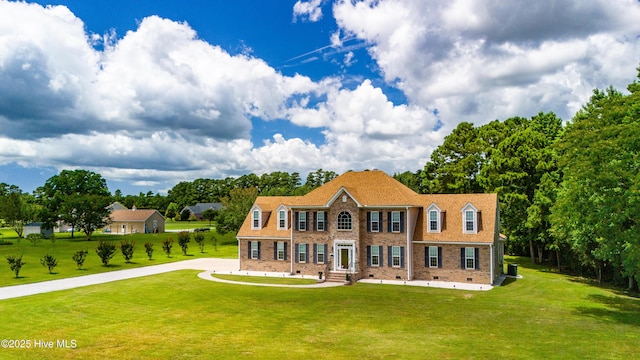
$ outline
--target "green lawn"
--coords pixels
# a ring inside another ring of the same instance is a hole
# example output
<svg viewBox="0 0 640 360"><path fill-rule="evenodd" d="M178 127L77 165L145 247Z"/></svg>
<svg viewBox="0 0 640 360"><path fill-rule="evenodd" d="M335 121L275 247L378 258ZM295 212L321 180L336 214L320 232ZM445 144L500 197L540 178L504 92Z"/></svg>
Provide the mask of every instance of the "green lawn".
<svg viewBox="0 0 640 360"><path fill-rule="evenodd" d="M165 224L165 230L170 231L188 229L203 228L207 228L214 229L215 227L213 224L206 220L202 221L167 221Z"/></svg>
<svg viewBox="0 0 640 360"><path fill-rule="evenodd" d="M113 235L99 234L93 235L91 241L87 241L84 233L76 233L74 239L70 238L70 233L56 233L56 239L54 243L45 239L35 245L25 238L18 241L14 231L7 229L2 229L3 239L12 243L12 245L0 245L0 286L16 285L110 271L204 257L231 258L237 258L237 242L232 233L220 238L216 252L212 239L213 232L205 232L205 248L202 254L192 236L187 254L183 256L176 233L152 234ZM108 267L103 266L100 259L95 251L99 240L113 241L118 248ZM20 278L16 279L9 267L5 257L9 255L21 256L26 263L20 272ZM119 249L120 241L129 240L135 241L135 247L134 256L130 263L126 263ZM47 269L40 264L40 259L47 254L53 254L58 259L58 266L53 270L54 274L49 274ZM74 253L79 250L87 250L88 254L82 270L78 270L76 264L72 259ZM163 252L161 242L169 237L174 239L171 259ZM145 242L154 242L153 260L149 260L145 251Z"/></svg>
<svg viewBox="0 0 640 360"><path fill-rule="evenodd" d="M267 284L292 285L303 285L316 284L318 280L310 279L293 278L281 277L257 276L229 275L217 274L213 274L212 277L225 280L250 283Z"/></svg>
<svg viewBox="0 0 640 360"><path fill-rule="evenodd" d="M325 358L400 359L587 359L592 358L631 359L640 357L640 301L613 290L598 287L577 279L528 266L525 259L520 259L519 274L525 276L487 292L477 292L405 286L362 284L334 288L312 289L276 288L226 284L198 279L196 271L183 271L53 293L0 301L0 333L4 339L32 340L32 349L0 349L0 358L25 359L57 359L72 358L95 359L184 359L205 358L228 359L240 358L289 359ZM76 340L77 349L33 349L33 340Z"/></svg>

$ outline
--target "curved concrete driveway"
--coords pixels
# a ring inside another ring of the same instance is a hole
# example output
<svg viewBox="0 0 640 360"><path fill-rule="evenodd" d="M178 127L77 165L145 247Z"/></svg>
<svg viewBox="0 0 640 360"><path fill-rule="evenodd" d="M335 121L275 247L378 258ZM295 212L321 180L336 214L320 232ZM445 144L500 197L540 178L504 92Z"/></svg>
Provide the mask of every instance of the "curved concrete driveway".
<svg viewBox="0 0 640 360"><path fill-rule="evenodd" d="M4 287L0 287L0 300L15 298L50 292L69 289L129 279L164 273L179 270L204 270L197 276L206 280L237 284L261 286L301 287L312 288L334 286L340 286L340 283L321 283L310 285L282 285L247 283L218 279L211 276L212 273L239 274L239 260L233 259L201 258L170 263L116 271L35 283ZM252 273L242 272L243 275L255 275Z"/></svg>

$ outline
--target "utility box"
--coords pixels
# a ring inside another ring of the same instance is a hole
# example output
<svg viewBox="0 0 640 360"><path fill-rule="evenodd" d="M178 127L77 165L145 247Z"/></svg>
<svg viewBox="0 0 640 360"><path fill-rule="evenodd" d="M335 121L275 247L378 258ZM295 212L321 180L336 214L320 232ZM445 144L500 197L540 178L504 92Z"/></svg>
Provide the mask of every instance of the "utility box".
<svg viewBox="0 0 640 360"><path fill-rule="evenodd" d="M517 271L518 265L516 264L508 264L508 270L507 274L511 276L517 276Z"/></svg>

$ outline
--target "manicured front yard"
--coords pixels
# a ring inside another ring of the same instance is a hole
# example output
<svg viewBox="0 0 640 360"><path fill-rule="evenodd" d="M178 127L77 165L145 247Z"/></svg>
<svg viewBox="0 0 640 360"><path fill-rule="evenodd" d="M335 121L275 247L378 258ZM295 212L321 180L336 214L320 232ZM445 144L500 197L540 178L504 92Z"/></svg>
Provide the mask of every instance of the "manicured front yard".
<svg viewBox="0 0 640 360"><path fill-rule="evenodd" d="M13 231L6 229L2 229L3 239L12 243L12 245L0 245L0 286L16 285L104 272L204 257L231 258L237 258L237 243L232 233L223 237L219 236L217 251L214 247L212 239L214 232L205 232L205 244L204 253L201 253L196 242L191 238L188 249L187 256L183 255L178 242L177 233L116 235L99 234L93 235L91 241L87 241L83 233L76 233L72 240L70 233L56 233L56 239L54 243L45 239L34 245L27 239L18 240ZM111 260L108 267L103 266L101 261L95 250L100 240L113 241L117 248L116 253ZM9 267L6 259L8 255L23 256L24 265L20 272L20 278L16 279ZM120 242L126 240L135 241L134 256L130 263L126 263L119 249ZM40 264L40 259L47 254L52 254L58 261L58 265L53 269L54 274L49 274L47 269ZM83 268L79 270L72 258L74 253L80 250L87 250L88 252ZM174 239L171 258L163 252L162 241L170 237ZM144 246L145 242L152 242L154 251L152 260L148 259Z"/></svg>
<svg viewBox="0 0 640 360"><path fill-rule="evenodd" d="M365 284L321 289L277 288L227 284L199 279L194 271L183 271L23 298L0 301L0 334L6 339L76 340L76 349L0 349L0 358L31 359L81 358L86 359L154 359L233 358L296 359L320 358L333 359L357 358L370 359L466 359L575 359L598 358L631 359L640 357L640 300L611 290L597 287L573 278L530 267L522 260L518 271L524 277L487 292L477 292L403 286Z"/></svg>

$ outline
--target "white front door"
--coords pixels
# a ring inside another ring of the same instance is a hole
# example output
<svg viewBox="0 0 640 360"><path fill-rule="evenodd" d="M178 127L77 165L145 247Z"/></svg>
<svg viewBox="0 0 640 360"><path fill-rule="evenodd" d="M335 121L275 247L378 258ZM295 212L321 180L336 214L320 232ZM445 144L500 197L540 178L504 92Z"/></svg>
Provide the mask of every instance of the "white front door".
<svg viewBox="0 0 640 360"><path fill-rule="evenodd" d="M336 241L334 245L334 251L335 257L334 270L351 271L355 271L355 241Z"/></svg>

